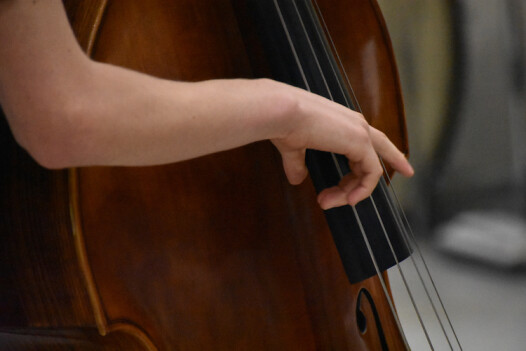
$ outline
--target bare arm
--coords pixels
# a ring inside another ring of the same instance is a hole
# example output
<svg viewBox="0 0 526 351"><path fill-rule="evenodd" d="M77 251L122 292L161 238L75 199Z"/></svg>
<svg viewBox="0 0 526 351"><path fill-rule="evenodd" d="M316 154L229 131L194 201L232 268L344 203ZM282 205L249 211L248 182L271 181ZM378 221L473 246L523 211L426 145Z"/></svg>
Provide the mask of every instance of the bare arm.
<svg viewBox="0 0 526 351"><path fill-rule="evenodd" d="M282 154L286 174L292 184L300 183L306 176L304 156L306 147L344 154L349 158L353 174L345 179L340 186L322 192L318 199L323 208L357 202L370 194L382 173L376 152L405 176L413 172L405 158L384 135L368 125L361 115L321 97L271 80L218 80L195 83L167 81L136 72L90 60L79 47L71 30L60 1L54 0L33 1L19 0L7 1L0 1L0 101L12 130L19 143L42 165L51 168L97 165L148 165L175 162L244 145L258 140L271 139Z"/></svg>

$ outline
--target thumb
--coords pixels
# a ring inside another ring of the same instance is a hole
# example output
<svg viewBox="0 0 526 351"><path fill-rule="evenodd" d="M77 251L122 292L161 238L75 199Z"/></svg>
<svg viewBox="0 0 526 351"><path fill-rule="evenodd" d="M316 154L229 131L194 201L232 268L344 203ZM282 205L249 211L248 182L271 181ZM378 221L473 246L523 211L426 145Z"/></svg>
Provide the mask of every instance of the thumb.
<svg viewBox="0 0 526 351"><path fill-rule="evenodd" d="M305 164L305 149L301 150L302 151L296 150L284 151L280 150L281 152L284 170L288 180L291 184L296 185L300 184L306 177L308 173L307 168Z"/></svg>

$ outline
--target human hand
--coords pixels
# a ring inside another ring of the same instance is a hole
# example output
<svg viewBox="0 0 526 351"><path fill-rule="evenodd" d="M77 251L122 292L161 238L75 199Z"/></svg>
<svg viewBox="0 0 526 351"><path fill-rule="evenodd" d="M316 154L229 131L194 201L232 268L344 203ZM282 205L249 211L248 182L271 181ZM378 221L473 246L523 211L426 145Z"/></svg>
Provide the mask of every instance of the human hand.
<svg viewBox="0 0 526 351"><path fill-rule="evenodd" d="M323 209L346 205L353 205L366 198L371 194L383 172L383 168L379 160L379 156L395 170L408 177L413 175L414 171L405 157L388 138L385 134L369 125L361 114L319 96L298 89L294 92L298 102L293 104L292 111L287 111L291 116L291 128L289 133L283 137L271 140L282 155L284 169L290 184L299 184L304 180L307 174L307 169L305 163L305 153L307 148L336 153L346 156L352 171L344 177L337 186L325 189L318 195L318 202Z"/></svg>

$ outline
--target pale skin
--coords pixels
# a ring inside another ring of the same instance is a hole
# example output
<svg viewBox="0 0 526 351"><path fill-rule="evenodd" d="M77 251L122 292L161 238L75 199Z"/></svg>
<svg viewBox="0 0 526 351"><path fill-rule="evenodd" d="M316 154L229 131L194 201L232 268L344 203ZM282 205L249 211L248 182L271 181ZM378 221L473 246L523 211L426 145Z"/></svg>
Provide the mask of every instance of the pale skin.
<svg viewBox="0 0 526 351"><path fill-rule="evenodd" d="M349 160L352 173L344 178L338 186L322 191L318 196L318 202L323 209L349 204L353 205L370 195L383 172L378 155L402 175L411 176L414 170L404 156L383 133L368 125L362 115L317 95L269 79L247 80L214 80L192 83L165 80L107 64L95 62L86 56L77 44L60 1L0 0L0 102L16 140L43 166L49 168L62 168L98 165L136 166L173 163L267 139L272 141L282 156L285 173L291 184L300 184L307 175L304 158L306 147L345 155Z"/></svg>

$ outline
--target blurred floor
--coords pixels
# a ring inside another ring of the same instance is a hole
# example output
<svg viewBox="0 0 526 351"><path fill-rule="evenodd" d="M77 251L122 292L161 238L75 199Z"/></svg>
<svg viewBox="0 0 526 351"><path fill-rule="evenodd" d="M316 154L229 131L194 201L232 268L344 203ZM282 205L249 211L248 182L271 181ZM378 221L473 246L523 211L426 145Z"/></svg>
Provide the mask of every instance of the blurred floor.
<svg viewBox="0 0 526 351"><path fill-rule="evenodd" d="M514 272L492 269L480 263L455 259L432 250L429 245L421 245L422 251L460 341L463 350L474 350L481 351L488 350L521 351L526 350L526 273L518 271ZM412 350L431 350L422 331L399 274L396 269L390 271L391 283L396 305ZM446 341L436 336L440 329L432 310L419 305L423 320L432 322L430 328L434 350L451 350ZM411 286L418 285L418 277L409 270L405 276ZM416 289L415 300L427 302L425 291ZM403 269L410 268L408 262L404 262Z"/></svg>

